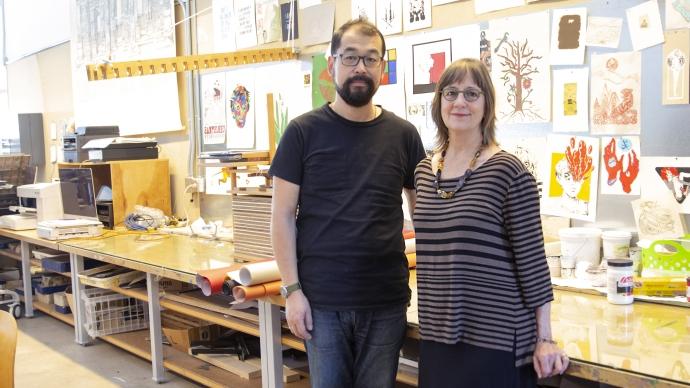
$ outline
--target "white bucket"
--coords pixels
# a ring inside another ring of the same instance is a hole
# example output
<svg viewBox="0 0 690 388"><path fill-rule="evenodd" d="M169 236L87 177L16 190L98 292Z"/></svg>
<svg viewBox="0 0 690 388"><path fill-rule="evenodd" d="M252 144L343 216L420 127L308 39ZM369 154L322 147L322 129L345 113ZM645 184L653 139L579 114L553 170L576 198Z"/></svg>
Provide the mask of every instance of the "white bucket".
<svg viewBox="0 0 690 388"><path fill-rule="evenodd" d="M596 228L573 227L575 228L565 228L559 230L559 236L561 240L561 253L564 258L569 258L574 259L575 263L582 262L587 262L594 266L598 266L600 262L601 236L601 230Z"/></svg>
<svg viewBox="0 0 690 388"><path fill-rule="evenodd" d="M632 235L629 231L613 230L611 231L606 231L602 233L603 249L603 257L606 259L617 259L628 258L630 242Z"/></svg>

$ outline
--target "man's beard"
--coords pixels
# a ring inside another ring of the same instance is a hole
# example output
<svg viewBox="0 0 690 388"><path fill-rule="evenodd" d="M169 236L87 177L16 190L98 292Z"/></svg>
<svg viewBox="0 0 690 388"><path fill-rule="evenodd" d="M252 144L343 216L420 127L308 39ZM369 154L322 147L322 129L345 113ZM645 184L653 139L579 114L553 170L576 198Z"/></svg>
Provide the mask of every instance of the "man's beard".
<svg viewBox="0 0 690 388"><path fill-rule="evenodd" d="M360 107L369 103L376 91L374 83L372 79L362 75L358 75L346 80L342 87L335 85L338 95L349 105L356 107ZM353 92L351 86L354 81L361 81L366 83L366 87L358 87Z"/></svg>

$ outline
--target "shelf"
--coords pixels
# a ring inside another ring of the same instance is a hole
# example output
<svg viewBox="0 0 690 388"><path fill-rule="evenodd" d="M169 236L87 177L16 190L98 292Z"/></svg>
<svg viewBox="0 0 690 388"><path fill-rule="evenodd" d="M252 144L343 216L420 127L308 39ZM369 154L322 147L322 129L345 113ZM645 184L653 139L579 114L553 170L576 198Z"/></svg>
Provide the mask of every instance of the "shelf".
<svg viewBox="0 0 690 388"><path fill-rule="evenodd" d="M21 255L13 252L7 249L0 249L0 256L8 257L9 258L19 261L21 261Z"/></svg>

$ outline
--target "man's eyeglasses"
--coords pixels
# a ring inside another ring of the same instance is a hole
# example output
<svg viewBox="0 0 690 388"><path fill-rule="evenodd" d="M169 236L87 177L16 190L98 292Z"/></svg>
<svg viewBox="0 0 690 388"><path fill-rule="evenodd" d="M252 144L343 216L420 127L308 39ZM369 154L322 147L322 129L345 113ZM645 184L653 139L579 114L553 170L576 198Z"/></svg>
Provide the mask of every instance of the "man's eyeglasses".
<svg viewBox="0 0 690 388"><path fill-rule="evenodd" d="M462 92L465 101L469 102L473 102L479 99L483 92L475 88L467 88L463 90L458 89L453 87L447 87L440 91L440 93L446 101L450 102L454 102Z"/></svg>
<svg viewBox="0 0 690 388"><path fill-rule="evenodd" d="M340 60L343 65L353 67L358 65L361 59L366 67L374 67L378 65L382 62L383 58L378 56L370 55L365 56L361 56L350 54L339 54Z"/></svg>

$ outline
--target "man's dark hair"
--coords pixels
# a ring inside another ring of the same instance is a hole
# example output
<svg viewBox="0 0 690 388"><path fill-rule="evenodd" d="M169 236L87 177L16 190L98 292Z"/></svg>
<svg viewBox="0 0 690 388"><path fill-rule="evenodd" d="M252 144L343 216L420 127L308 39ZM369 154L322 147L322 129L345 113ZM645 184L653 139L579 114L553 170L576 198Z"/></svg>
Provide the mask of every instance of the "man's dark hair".
<svg viewBox="0 0 690 388"><path fill-rule="evenodd" d="M337 52L341 44L342 37L349 29L356 28L358 32L365 36L372 37L378 35L382 43L382 48L381 55L385 57L386 46L384 36L375 25L365 19L357 18L349 21L344 24L333 34L331 42L331 55L334 56Z"/></svg>

